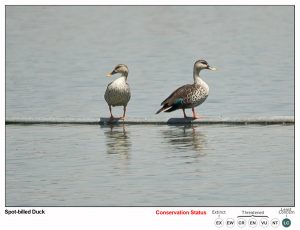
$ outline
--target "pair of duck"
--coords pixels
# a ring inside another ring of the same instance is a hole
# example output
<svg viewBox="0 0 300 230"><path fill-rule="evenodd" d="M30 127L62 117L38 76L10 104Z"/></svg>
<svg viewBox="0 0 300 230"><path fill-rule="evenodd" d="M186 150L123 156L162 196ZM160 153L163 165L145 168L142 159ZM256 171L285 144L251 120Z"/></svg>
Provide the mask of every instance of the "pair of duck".
<svg viewBox="0 0 300 230"><path fill-rule="evenodd" d="M194 84L187 84L182 86L177 89L168 97L161 103L161 108L155 113L157 114L163 111L166 112L170 112L174 111L178 109L182 109L185 118L187 118L185 111L185 109L192 109L193 114L192 119L196 119L200 118L197 114L196 116L195 108L204 102L208 96L209 92L209 87L200 77L200 71L204 69L215 70L217 68L210 67L206 60L197 60L194 65ZM112 107L117 106L123 106L124 110L123 112L123 116L117 119L125 119L126 109L128 103L131 97L130 88L127 82L128 74L128 68L125 64L120 64L115 67L113 71L106 75L109 77L117 73L121 73L121 77L108 84L104 97L109 107L110 115L110 121L116 118L112 115Z"/></svg>

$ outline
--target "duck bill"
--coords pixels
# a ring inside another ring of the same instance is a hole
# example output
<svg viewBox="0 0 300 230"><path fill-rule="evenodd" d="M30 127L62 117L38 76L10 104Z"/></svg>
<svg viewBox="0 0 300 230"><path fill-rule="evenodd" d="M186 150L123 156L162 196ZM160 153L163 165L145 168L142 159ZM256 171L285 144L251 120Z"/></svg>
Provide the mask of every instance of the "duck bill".
<svg viewBox="0 0 300 230"><path fill-rule="evenodd" d="M213 71L218 70L214 67L210 67L209 65L208 69Z"/></svg>
<svg viewBox="0 0 300 230"><path fill-rule="evenodd" d="M109 73L105 76L110 77L117 72L114 71L114 70L113 71Z"/></svg>

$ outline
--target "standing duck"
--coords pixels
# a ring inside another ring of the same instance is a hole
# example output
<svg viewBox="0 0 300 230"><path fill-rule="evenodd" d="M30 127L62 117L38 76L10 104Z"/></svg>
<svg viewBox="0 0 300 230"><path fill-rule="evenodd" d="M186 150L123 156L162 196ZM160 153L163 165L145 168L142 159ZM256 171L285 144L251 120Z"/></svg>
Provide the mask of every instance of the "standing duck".
<svg viewBox="0 0 300 230"><path fill-rule="evenodd" d="M117 73L121 73L121 77L120 77L108 84L104 97L109 107L110 115L110 120L114 120L114 116L112 114L112 106L123 106L124 109L123 116L118 119L125 119L126 109L126 108L131 96L130 88L127 82L128 74L128 68L126 65L122 64L118 64L114 69L112 72L107 74L107 78Z"/></svg>
<svg viewBox="0 0 300 230"><path fill-rule="evenodd" d="M164 100L161 104L163 107L156 112L156 115L162 111L167 112L171 112L178 109L183 109L184 118L187 118L185 111L185 109L191 108L193 113L193 119L197 119L201 117L196 115L194 108L204 102L208 96L209 92L209 86L201 79L199 74L202 69L216 70L216 68L210 67L206 60L197 60L194 65L194 83L185 85L180 87L173 92L169 97Z"/></svg>

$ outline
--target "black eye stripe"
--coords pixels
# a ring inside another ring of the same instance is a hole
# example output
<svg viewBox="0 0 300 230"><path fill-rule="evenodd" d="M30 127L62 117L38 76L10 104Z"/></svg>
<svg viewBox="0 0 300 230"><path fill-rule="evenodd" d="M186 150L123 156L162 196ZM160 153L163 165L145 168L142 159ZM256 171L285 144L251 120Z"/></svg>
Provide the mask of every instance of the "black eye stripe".
<svg viewBox="0 0 300 230"><path fill-rule="evenodd" d="M208 65L207 61L206 61L202 59L201 59L196 62L200 63L204 65Z"/></svg>
<svg viewBox="0 0 300 230"><path fill-rule="evenodd" d="M118 70L119 71L122 69L120 68L124 68L121 70L125 70L123 69L128 70L128 67L126 65L122 64L118 64L114 69L116 72Z"/></svg>
<svg viewBox="0 0 300 230"><path fill-rule="evenodd" d="M119 65L115 67L117 68L115 69L118 69L122 67L123 67L123 65Z"/></svg>

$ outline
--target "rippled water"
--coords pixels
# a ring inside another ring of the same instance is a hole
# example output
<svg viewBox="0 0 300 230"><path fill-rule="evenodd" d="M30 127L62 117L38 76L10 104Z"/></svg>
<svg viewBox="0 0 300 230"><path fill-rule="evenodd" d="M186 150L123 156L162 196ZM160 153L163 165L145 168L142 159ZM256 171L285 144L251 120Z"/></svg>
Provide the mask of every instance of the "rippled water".
<svg viewBox="0 0 300 230"><path fill-rule="evenodd" d="M197 108L201 115L227 117L289 115L294 115L294 8L287 6L254 6L248 7L210 6L132 6L6 6L6 118L19 117L41 118L54 117L96 118L109 116L108 108L103 97L107 84L113 79L104 77L118 63L127 64L130 72L128 80L132 90L132 98L128 106L128 117L152 117L163 99L174 89L184 84L192 82L192 67L196 59L205 58L211 66L217 66L218 72L202 71L202 77L210 87L210 94L205 103ZM6 205L51 206L111 206L169 205L200 206L221 205L266 206L289 206L294 204L294 126L199 126L92 126L34 125L28 126L6 125ZM157 116L162 118L183 117L181 111ZM122 109L114 109L114 114L121 114Z"/></svg>
<svg viewBox="0 0 300 230"><path fill-rule="evenodd" d="M61 206L65 205L118 206L137 206L142 205L159 206L188 205L193 206L216 205L231 205L260 206L269 205L286 206L293 205L294 199L294 179L293 126L194 126L111 126L46 126L39 125L30 127L7 126L6 183L6 199L7 205Z"/></svg>

